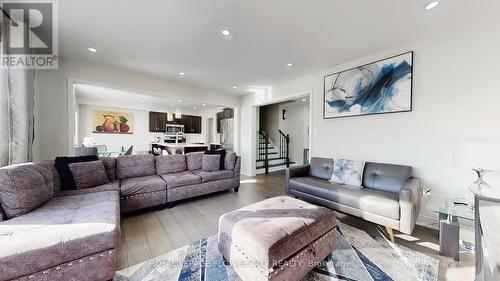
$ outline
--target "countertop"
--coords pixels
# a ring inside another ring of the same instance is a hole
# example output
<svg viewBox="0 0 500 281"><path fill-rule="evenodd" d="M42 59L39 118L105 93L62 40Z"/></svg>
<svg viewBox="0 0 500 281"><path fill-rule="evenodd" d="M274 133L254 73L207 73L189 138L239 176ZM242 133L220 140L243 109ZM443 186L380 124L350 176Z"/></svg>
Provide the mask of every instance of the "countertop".
<svg viewBox="0 0 500 281"><path fill-rule="evenodd" d="M208 147L208 145L201 144L183 143L178 143L177 145L174 143L150 143L152 144L165 147L177 148L192 147Z"/></svg>

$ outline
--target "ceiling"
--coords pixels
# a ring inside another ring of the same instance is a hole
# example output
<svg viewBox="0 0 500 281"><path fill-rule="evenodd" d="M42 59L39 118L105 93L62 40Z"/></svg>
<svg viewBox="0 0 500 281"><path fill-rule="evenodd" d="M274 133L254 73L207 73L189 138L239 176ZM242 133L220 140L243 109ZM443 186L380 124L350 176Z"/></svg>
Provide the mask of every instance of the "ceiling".
<svg viewBox="0 0 500 281"><path fill-rule="evenodd" d="M305 75L361 57L427 37L432 38L494 16L500 5L500 1L492 0L477 1L471 0L441 0L439 7L428 11L423 9L430 0L380 0L374 1L346 0L255 0L249 1L227 0L149 0L139 1L65 0L59 2L59 52L61 56L102 64L107 64L142 72L152 75L240 95L247 93L247 87L268 86ZM224 28L233 32L230 39L223 38L221 32ZM97 49L96 53L88 52L89 47ZM290 62L294 63L293 68L285 65ZM182 77L179 72L186 73Z"/></svg>
<svg viewBox="0 0 500 281"><path fill-rule="evenodd" d="M218 111L224 108L218 105L209 104L198 101L193 101L184 99L180 99L176 97L165 97L153 96L145 94L95 85L89 84L80 84L75 84L75 93L79 103L86 104L104 106L109 106L122 108L150 110L167 111L173 111L177 109L180 109L187 112L193 112Z"/></svg>

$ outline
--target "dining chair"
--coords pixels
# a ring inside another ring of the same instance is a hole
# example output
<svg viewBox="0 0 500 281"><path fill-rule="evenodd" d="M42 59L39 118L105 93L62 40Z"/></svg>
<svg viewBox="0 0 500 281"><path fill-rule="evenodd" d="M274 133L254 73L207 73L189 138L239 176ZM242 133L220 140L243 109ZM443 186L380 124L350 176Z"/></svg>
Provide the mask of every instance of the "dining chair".
<svg viewBox="0 0 500 281"><path fill-rule="evenodd" d="M96 155L94 156L99 156L98 149L95 147L79 147L75 148L75 155L78 156L91 156Z"/></svg>
<svg viewBox="0 0 500 281"><path fill-rule="evenodd" d="M129 147L129 149L122 155L132 155L133 147L133 145Z"/></svg>
<svg viewBox="0 0 500 281"><path fill-rule="evenodd" d="M99 144L94 146L97 148L99 156L104 157L108 157L112 154L109 152L108 151L107 146L103 144Z"/></svg>

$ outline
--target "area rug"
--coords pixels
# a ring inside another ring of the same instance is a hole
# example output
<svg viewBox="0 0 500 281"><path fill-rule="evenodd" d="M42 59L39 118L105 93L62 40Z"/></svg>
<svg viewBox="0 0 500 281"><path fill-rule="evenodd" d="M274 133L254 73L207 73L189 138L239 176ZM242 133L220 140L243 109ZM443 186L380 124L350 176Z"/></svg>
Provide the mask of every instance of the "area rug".
<svg viewBox="0 0 500 281"><path fill-rule="evenodd" d="M410 280L434 281L438 279L439 260L425 255L405 247L390 242L383 236L379 234L372 236L363 231L342 223L338 223L336 235L337 243L337 249L325 259L325 263L315 268L304 277L304 281L350 280L369 281ZM137 265L116 272L114 281L162 281L169 280L190 281L194 280L203 281L242 281L229 265L224 265L223 259L217 248L217 235L212 236Z"/></svg>

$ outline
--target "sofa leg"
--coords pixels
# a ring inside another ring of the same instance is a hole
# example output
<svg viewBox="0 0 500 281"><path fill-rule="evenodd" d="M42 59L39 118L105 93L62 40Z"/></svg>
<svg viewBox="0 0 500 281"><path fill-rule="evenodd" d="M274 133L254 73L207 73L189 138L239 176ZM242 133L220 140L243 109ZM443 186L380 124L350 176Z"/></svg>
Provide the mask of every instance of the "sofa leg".
<svg viewBox="0 0 500 281"><path fill-rule="evenodd" d="M165 203L167 204L165 205L167 209L170 209L174 207L175 205L175 203L171 202L167 202L169 203Z"/></svg>
<svg viewBox="0 0 500 281"><path fill-rule="evenodd" d="M230 265L230 263L223 255L223 261L224 265L227 265L225 266Z"/></svg>
<svg viewBox="0 0 500 281"><path fill-rule="evenodd" d="M239 187L235 187L234 190L236 192L240 191L239 190Z"/></svg>
<svg viewBox="0 0 500 281"><path fill-rule="evenodd" d="M392 243L395 243L395 237L394 239L393 229L389 227L386 226L385 228L387 233L389 237L388 237Z"/></svg>

